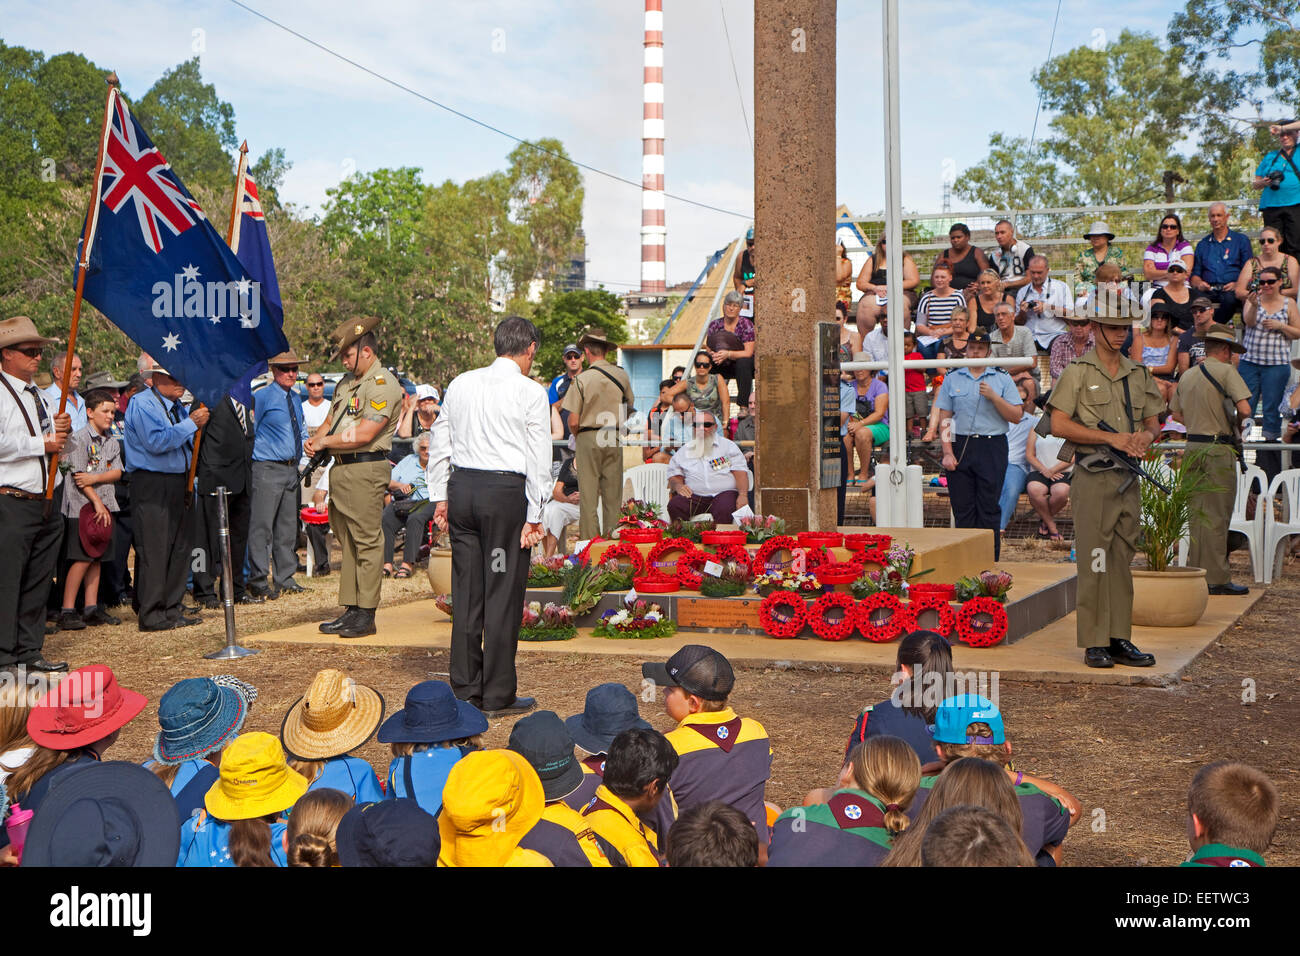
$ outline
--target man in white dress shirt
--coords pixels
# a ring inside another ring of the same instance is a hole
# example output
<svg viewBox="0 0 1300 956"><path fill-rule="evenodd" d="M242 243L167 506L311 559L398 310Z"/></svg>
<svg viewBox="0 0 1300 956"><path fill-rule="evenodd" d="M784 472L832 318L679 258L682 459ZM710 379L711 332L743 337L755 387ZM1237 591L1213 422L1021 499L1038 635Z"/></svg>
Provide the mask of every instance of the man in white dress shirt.
<svg viewBox="0 0 1300 956"><path fill-rule="evenodd" d="M452 624L450 682L455 695L496 717L522 713L535 706L533 698L517 696L515 660L531 547L543 538L542 507L552 488L550 410L546 388L528 378L541 337L532 322L514 315L500 322L494 334L495 361L491 365L461 374L446 388L441 413L432 428L427 481L429 500L436 502L434 520L440 530L450 529L452 552L452 594L455 611Z"/></svg>
<svg viewBox="0 0 1300 956"><path fill-rule="evenodd" d="M47 511L44 495L51 455L60 452L71 429L70 414L55 415L48 409L32 379L41 362L43 347L56 340L41 337L29 317L19 316L0 322L0 429L0 524L5 530L5 546L0 549L0 670L24 668L30 671L67 671L67 663L51 663L43 657L45 607L65 525L57 501L60 490L56 485L56 502Z"/></svg>
<svg viewBox="0 0 1300 956"><path fill-rule="evenodd" d="M685 520L708 512L718 524L731 523L732 513L747 501L749 475L744 456L736 444L719 434L715 417L711 412L696 411L695 416L695 438L673 455L668 467L668 485L673 494L668 503L669 519Z"/></svg>

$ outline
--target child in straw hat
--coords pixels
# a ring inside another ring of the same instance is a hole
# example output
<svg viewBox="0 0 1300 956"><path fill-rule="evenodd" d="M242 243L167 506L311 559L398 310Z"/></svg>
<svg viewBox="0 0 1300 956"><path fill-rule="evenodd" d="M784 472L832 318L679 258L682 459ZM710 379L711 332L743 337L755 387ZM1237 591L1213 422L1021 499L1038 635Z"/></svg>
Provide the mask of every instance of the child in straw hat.
<svg viewBox="0 0 1300 956"><path fill-rule="evenodd" d="M219 782L205 795L205 809L182 824L177 867L251 867L286 866L284 840L285 824L283 816L308 789L308 780L289 767L279 740L266 732L250 732L242 735L229 744L222 753Z"/></svg>
<svg viewBox="0 0 1300 956"><path fill-rule="evenodd" d="M390 743L394 758L389 767L387 792L389 799L414 798L425 812L436 815L442 805L444 787L454 765L465 755L481 748L481 736L488 728L487 718L473 705L457 699L446 682L424 681L414 686L407 694L404 707L390 716L381 726L377 738L380 743Z"/></svg>
<svg viewBox="0 0 1300 956"><path fill-rule="evenodd" d="M281 738L290 758L290 766L308 779L311 789L331 788L349 794L357 804L382 800L384 795L373 767L367 761L347 754L363 745L378 728L383 717L384 701L376 691L355 681L338 670L326 669L317 673L306 694L291 707L282 725Z"/></svg>

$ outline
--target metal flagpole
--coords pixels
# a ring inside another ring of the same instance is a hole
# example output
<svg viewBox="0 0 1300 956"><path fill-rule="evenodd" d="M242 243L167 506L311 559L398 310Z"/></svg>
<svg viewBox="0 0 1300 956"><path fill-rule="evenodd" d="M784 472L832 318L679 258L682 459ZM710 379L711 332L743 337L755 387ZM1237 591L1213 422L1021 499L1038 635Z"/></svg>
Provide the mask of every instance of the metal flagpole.
<svg viewBox="0 0 1300 956"><path fill-rule="evenodd" d="M218 487L211 493L217 497L220 550L221 554L223 603L225 620L226 645L218 651L205 655L205 659L220 660L237 659L256 654L258 650L239 646L236 642L235 633L235 618L233 604L233 575L229 536L229 521L227 500L228 489L223 485Z"/></svg>

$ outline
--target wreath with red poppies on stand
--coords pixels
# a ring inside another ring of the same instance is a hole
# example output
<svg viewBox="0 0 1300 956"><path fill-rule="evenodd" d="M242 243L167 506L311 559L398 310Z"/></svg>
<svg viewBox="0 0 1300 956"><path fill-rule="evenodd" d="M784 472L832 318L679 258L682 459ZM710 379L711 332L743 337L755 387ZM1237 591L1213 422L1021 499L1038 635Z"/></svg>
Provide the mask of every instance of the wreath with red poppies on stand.
<svg viewBox="0 0 1300 956"><path fill-rule="evenodd" d="M834 559L825 546L821 545L814 547L799 545L805 551L805 573L810 573L826 564L834 563Z"/></svg>
<svg viewBox="0 0 1300 956"><path fill-rule="evenodd" d="M851 552L850 562L863 566L872 563L883 567L886 562L889 548L887 544L867 547Z"/></svg>
<svg viewBox="0 0 1300 956"><path fill-rule="evenodd" d="M590 540L579 554L578 559L580 564L584 566L589 565L591 558L591 551L594 546L607 540L599 536L597 536Z"/></svg>
<svg viewBox="0 0 1300 956"><path fill-rule="evenodd" d="M637 545L627 542L616 542L601 553L601 565L613 561L620 563L619 558L625 559L632 566L633 576L640 576L646 572L646 561Z"/></svg>
<svg viewBox="0 0 1300 956"><path fill-rule="evenodd" d="M723 544L715 546L714 554L719 562L731 561L749 566L751 565L751 555L743 545L735 544Z"/></svg>
<svg viewBox="0 0 1300 956"><path fill-rule="evenodd" d="M844 547L851 551L859 551L870 548L881 548L887 551L892 543L892 536L866 533L852 533L844 535Z"/></svg>
<svg viewBox="0 0 1300 956"><path fill-rule="evenodd" d="M768 563L776 553L783 550L789 552L791 559L791 563L772 562L774 566L772 570L789 571L791 566L795 552L798 545L795 539L787 535L779 535L767 539L759 548L752 560L751 565L755 576L768 573Z"/></svg>
<svg viewBox="0 0 1300 956"><path fill-rule="evenodd" d="M713 555L708 552L693 548L679 556L676 567L676 576L682 588L698 590L703 580L702 569L705 563L713 559Z"/></svg>
<svg viewBox="0 0 1300 956"><path fill-rule="evenodd" d="M808 606L804 599L794 592L779 590L771 593L764 598L759 610L759 618L765 633L775 638L788 639L793 638L801 632L808 621Z"/></svg>
<svg viewBox="0 0 1300 956"><path fill-rule="evenodd" d="M859 632L870 641L878 643L887 643L914 629L914 621L911 610L896 595L886 592L877 592L865 598L855 606L855 623ZM887 615L874 615L879 611L889 611Z"/></svg>
<svg viewBox="0 0 1300 956"><path fill-rule="evenodd" d="M667 575L676 575L680 557L697 549L693 543L684 537L675 537L660 542L651 549L646 559L646 568L656 570L660 573ZM672 552L681 552L676 557L672 557ZM661 567L661 563L666 566Z"/></svg>
<svg viewBox="0 0 1300 956"><path fill-rule="evenodd" d="M995 645L1007 636L1007 616L1005 606L993 598L981 596L969 599L962 604L956 616L955 628L959 640L972 647L987 647Z"/></svg>
<svg viewBox="0 0 1300 956"><path fill-rule="evenodd" d="M918 586L913 586L909 591L910 605L915 629L927 630L941 635L946 638L951 637L956 621L956 614L948 600L938 593L918 591ZM938 622L933 626L927 626L921 622L922 614L933 610L938 616Z"/></svg>
<svg viewBox="0 0 1300 956"><path fill-rule="evenodd" d="M809 612L809 622L815 634L823 640L836 641L844 640L851 634L856 624L855 603L854 598L849 594L833 591L824 594L814 602Z"/></svg>

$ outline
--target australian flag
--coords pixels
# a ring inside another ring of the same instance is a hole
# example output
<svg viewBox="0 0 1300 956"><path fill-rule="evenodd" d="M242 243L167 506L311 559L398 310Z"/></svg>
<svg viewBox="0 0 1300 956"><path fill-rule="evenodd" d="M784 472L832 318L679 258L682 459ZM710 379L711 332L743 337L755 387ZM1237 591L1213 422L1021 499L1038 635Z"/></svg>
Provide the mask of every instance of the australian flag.
<svg viewBox="0 0 1300 956"><path fill-rule="evenodd" d="M92 210L91 252L84 285L84 296L203 403L213 407L254 366L289 347L281 328L282 314L277 287L272 304L263 285L236 257L130 112L120 95L113 95L98 208Z"/></svg>
<svg viewBox="0 0 1300 956"><path fill-rule="evenodd" d="M238 216L232 244L237 257L252 279L260 284L263 302L268 311L267 318L278 328L282 328L283 310L268 233L256 183L247 171L243 170L236 186L238 191L237 204ZM246 405L251 404L251 381L267 371L267 363L261 362L248 371L230 390L232 397Z"/></svg>

